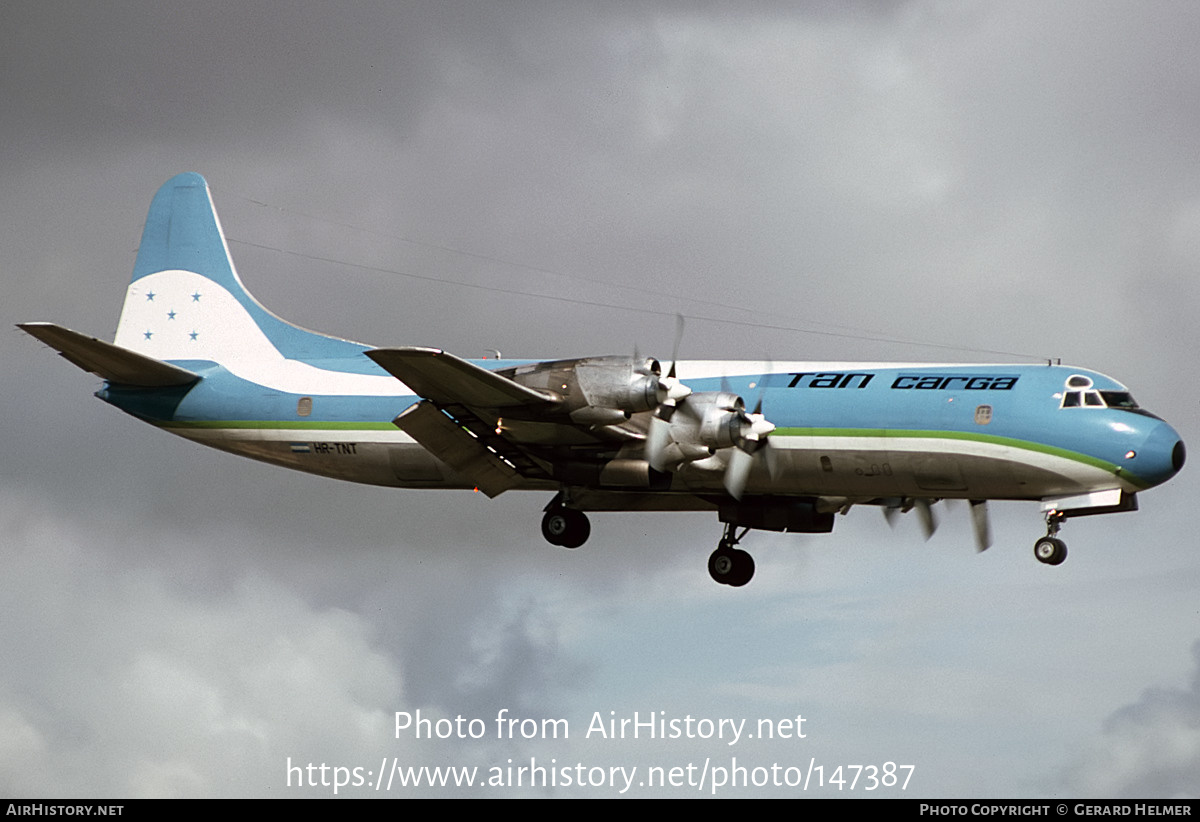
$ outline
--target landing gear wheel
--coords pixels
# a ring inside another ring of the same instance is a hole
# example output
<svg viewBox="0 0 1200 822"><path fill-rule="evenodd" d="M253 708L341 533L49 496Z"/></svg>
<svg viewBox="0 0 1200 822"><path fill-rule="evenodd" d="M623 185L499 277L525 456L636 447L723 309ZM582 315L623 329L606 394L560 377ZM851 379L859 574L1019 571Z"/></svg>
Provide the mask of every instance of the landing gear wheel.
<svg viewBox="0 0 1200 822"><path fill-rule="evenodd" d="M725 584L733 569L734 563L732 550L720 547L710 555L708 562L708 570L713 579L718 583Z"/></svg>
<svg viewBox="0 0 1200 822"><path fill-rule="evenodd" d="M563 509L551 509L545 513L541 525L543 537L553 545L562 545L562 538L568 530L568 519Z"/></svg>
<svg viewBox="0 0 1200 822"><path fill-rule="evenodd" d="M734 587L740 587L748 583L755 573L755 564L751 555L744 551L728 546L723 540L719 548L711 554L708 563L709 573L716 582Z"/></svg>
<svg viewBox="0 0 1200 822"><path fill-rule="evenodd" d="M1055 566L1060 564L1067 558L1067 547L1063 541L1054 537L1047 536L1035 542L1034 551L1035 557L1042 563Z"/></svg>
<svg viewBox="0 0 1200 822"><path fill-rule="evenodd" d="M576 548L584 544L590 535L590 523L585 514L579 511L556 506L548 510L543 517L541 528L544 538L552 544L572 549Z"/></svg>

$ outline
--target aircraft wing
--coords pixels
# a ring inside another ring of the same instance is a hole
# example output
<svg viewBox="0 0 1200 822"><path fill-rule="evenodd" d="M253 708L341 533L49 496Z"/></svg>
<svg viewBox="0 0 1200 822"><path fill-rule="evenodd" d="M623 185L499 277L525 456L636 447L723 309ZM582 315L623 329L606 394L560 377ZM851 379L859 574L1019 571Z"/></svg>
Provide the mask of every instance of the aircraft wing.
<svg viewBox="0 0 1200 822"><path fill-rule="evenodd" d="M424 398L395 417L394 424L492 498L526 479L551 480L550 466L533 458L520 434L502 426L502 415L515 413L526 419L542 420L552 415L562 400L553 393L526 386L436 348L397 347L366 351L367 356ZM567 433L574 430L567 417L554 427Z"/></svg>
<svg viewBox="0 0 1200 822"><path fill-rule="evenodd" d="M471 407L500 409L519 406L548 409L558 404L558 398L548 393L529 388L439 349L420 347L375 348L365 354L424 398L440 405L458 403Z"/></svg>
<svg viewBox="0 0 1200 822"><path fill-rule="evenodd" d="M22 330L56 350L71 363L112 383L141 387L163 387L189 385L200 379L199 375L191 371L69 329L52 323L33 322L17 324Z"/></svg>

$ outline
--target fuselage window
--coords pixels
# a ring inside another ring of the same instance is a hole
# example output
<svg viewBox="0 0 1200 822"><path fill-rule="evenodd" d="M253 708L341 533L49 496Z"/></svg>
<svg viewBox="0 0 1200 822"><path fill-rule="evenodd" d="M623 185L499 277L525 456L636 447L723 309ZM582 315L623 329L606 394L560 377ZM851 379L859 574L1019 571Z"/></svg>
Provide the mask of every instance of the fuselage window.
<svg viewBox="0 0 1200 822"><path fill-rule="evenodd" d="M298 400L297 407L297 416L310 416L312 409L312 397L302 397Z"/></svg>
<svg viewBox="0 0 1200 822"><path fill-rule="evenodd" d="M993 410L991 405L979 405L975 411L974 420L977 424L984 425L989 424L992 419Z"/></svg>

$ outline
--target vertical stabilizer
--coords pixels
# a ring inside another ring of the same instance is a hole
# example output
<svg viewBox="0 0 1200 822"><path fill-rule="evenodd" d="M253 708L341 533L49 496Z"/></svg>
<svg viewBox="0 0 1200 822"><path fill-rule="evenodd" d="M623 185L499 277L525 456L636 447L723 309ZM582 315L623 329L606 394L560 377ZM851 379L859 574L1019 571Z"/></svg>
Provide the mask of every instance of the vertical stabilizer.
<svg viewBox="0 0 1200 822"><path fill-rule="evenodd" d="M287 323L269 312L250 295L237 275L206 181L197 173L182 173L167 181L153 197L117 331L115 344L161 360L212 361L227 364L241 360L308 359L359 355L365 346L314 333Z"/></svg>

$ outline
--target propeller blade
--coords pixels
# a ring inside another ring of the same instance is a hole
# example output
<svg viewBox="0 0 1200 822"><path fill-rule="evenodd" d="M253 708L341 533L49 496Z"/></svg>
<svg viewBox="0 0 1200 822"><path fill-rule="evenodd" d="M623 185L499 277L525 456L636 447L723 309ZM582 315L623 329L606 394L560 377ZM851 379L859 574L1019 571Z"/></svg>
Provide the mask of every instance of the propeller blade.
<svg viewBox="0 0 1200 822"><path fill-rule="evenodd" d="M770 444L770 440L764 440L760 446L760 452L762 452L767 465L769 475L772 480L778 480L783 468L783 464L779 450Z"/></svg>
<svg viewBox="0 0 1200 822"><path fill-rule="evenodd" d="M768 472L772 480L777 480L781 467L778 451L770 446L769 436L776 429L776 425L768 420L763 413L763 400L765 393L767 378L770 371L769 365L767 370L754 382L749 385L757 390L753 411L747 413L743 410L739 413L743 424L743 441L741 445L752 457L761 454L762 459L766 462Z"/></svg>
<svg viewBox="0 0 1200 822"><path fill-rule="evenodd" d="M659 378L659 389L666 393L663 402L672 404L684 399L692 393L692 389L681 382L677 377L677 368L678 354L683 334L684 320L682 314L676 314L676 330L672 353L671 363L666 375Z"/></svg>
<svg viewBox="0 0 1200 822"><path fill-rule="evenodd" d="M673 381L676 379L676 366L678 358L678 354L684 330L684 319L682 314L676 314L676 329L672 352L671 365L666 378Z"/></svg>
<svg viewBox="0 0 1200 822"><path fill-rule="evenodd" d="M757 394L752 413L760 416L763 412L763 402L768 380L773 368L773 364L770 358L766 358L764 361L767 365L766 369L759 377L753 385L757 390Z"/></svg>
<svg viewBox="0 0 1200 822"><path fill-rule="evenodd" d="M773 479L777 468L774 450L769 448L768 436L777 428L760 413L746 414L740 396L733 411L737 414L741 430L739 439L730 456L724 479L725 487L734 498L740 500L743 491L752 469L755 458L761 451Z"/></svg>
<svg viewBox="0 0 1200 822"><path fill-rule="evenodd" d="M931 506L930 500L926 499L916 499L914 505L918 513L926 541L930 538L936 530L937 526L936 518Z"/></svg>
<svg viewBox="0 0 1200 822"><path fill-rule="evenodd" d="M753 465L753 455L739 447L734 447L731 452L723 481L726 489L735 499L740 500Z"/></svg>
<svg viewBox="0 0 1200 822"><path fill-rule="evenodd" d="M992 544L992 537L986 500L970 500L970 510L976 545L977 552L986 551Z"/></svg>
<svg viewBox="0 0 1200 822"><path fill-rule="evenodd" d="M671 442L670 425L670 417L675 409L674 405L664 404L651 416L644 445L645 457L653 469L660 472L667 472L670 467L666 458L666 451Z"/></svg>

